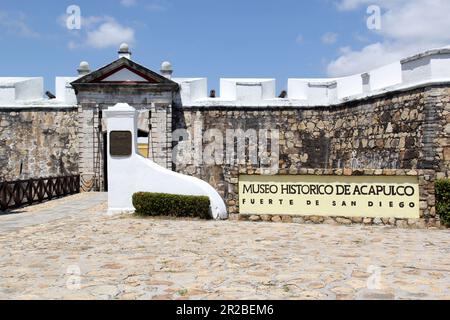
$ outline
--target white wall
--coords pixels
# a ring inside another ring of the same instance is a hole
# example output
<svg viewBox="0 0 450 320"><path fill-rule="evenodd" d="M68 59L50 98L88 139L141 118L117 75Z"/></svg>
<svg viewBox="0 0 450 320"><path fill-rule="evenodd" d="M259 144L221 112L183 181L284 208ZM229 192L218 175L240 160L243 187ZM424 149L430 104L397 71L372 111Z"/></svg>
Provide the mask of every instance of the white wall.
<svg viewBox="0 0 450 320"><path fill-rule="evenodd" d="M444 79L449 77L450 73L450 53L445 54L437 55L431 60L432 79L433 78L440 79Z"/></svg>
<svg viewBox="0 0 450 320"><path fill-rule="evenodd" d="M43 78L32 78L20 81L15 84L15 101L29 101L38 100L43 98L44 84Z"/></svg>
<svg viewBox="0 0 450 320"><path fill-rule="evenodd" d="M207 183L199 179L170 171L143 157L138 154L137 143L137 114L136 110L127 104L118 104L104 112L107 119L108 137L112 131L130 131L133 135L133 155L126 157L114 157L108 154L108 199L109 213L113 214L129 212L134 212L132 201L132 195L137 192L153 192L186 195L199 195L208 196L211 201L211 209L214 219L223 219L227 218L227 212L225 204L223 200L216 190ZM108 153L110 148L110 141L108 141Z"/></svg>
<svg viewBox="0 0 450 320"><path fill-rule="evenodd" d="M76 80L78 78L74 77L56 77L55 84L55 92L56 98L57 100L67 104L72 104L76 105L77 104L77 100L75 92L70 83Z"/></svg>
<svg viewBox="0 0 450 320"><path fill-rule="evenodd" d="M443 48L430 50L402 60L401 62L402 68L402 76L403 84L413 84L420 83L431 80L442 81L448 81L450 78L450 47L445 47Z"/></svg>
<svg viewBox="0 0 450 320"><path fill-rule="evenodd" d="M431 79L431 60L429 55L424 57L420 57L416 59L407 61L402 63L402 83L410 83L419 82L425 80Z"/></svg>
<svg viewBox="0 0 450 320"><path fill-rule="evenodd" d="M308 103L316 105L328 105L330 102L334 101L337 95L337 83L334 81L326 81L328 82L322 81L310 81L308 84L307 93L307 97Z"/></svg>
<svg viewBox="0 0 450 320"><path fill-rule="evenodd" d="M288 95L289 99L296 100L307 100L308 98L308 92L309 84L308 86L309 80L307 79L288 79Z"/></svg>
<svg viewBox="0 0 450 320"><path fill-rule="evenodd" d="M239 101L258 101L274 99L275 97L276 83L275 79L255 79L251 78L247 79L235 79L221 78L220 81L220 97L222 100Z"/></svg>
<svg viewBox="0 0 450 320"><path fill-rule="evenodd" d="M372 91L378 90L392 86L398 85L402 83L402 75L401 66L400 62L396 62L391 64L378 68L369 72L370 78L370 87Z"/></svg>
<svg viewBox="0 0 450 320"><path fill-rule="evenodd" d="M15 87L13 86L9 86L5 84L0 84L0 104L4 105L11 104L15 104Z"/></svg>
<svg viewBox="0 0 450 320"><path fill-rule="evenodd" d="M6 105L7 104L19 104L25 102L43 100L44 83L43 78L29 78L11 77L9 78L0 78L0 104Z"/></svg>
<svg viewBox="0 0 450 320"><path fill-rule="evenodd" d="M206 98L203 94L201 98L193 97L186 89L182 99L183 106L221 106L225 107L242 106L254 107L275 106L283 107L292 106L310 106L335 105L351 100L361 99L370 96L381 94L387 91L401 90L433 82L450 82L450 47L446 47L427 51L400 61L366 72L369 80L368 85L363 85L363 73L340 78L318 79L288 79L288 99L277 99L275 79L220 79L220 97L213 99Z"/></svg>
<svg viewBox="0 0 450 320"><path fill-rule="evenodd" d="M207 94L207 78L173 78L172 80L176 82L180 85L180 93L182 101L186 104L199 100L206 99L208 95Z"/></svg>
<svg viewBox="0 0 450 320"><path fill-rule="evenodd" d="M363 86L362 79L360 74L356 75L337 79L337 99L342 99L347 98L353 96L359 95L363 93Z"/></svg>

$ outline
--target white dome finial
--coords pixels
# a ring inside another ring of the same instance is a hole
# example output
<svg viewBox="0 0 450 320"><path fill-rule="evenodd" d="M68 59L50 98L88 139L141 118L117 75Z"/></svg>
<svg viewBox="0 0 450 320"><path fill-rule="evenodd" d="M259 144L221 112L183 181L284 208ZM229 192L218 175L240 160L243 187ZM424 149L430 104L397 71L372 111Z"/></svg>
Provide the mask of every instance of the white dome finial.
<svg viewBox="0 0 450 320"><path fill-rule="evenodd" d="M129 45L126 43L122 43L120 46L119 51L122 52L128 52L129 50Z"/></svg>
<svg viewBox="0 0 450 320"><path fill-rule="evenodd" d="M122 43L119 48L119 58L126 57L124 58L131 59L131 53L129 47L130 46L126 43Z"/></svg>
<svg viewBox="0 0 450 320"><path fill-rule="evenodd" d="M161 65L161 74L165 77L169 79L171 79L173 71L173 68L171 63L167 61L164 61Z"/></svg>
<svg viewBox="0 0 450 320"><path fill-rule="evenodd" d="M79 75L82 76L86 75L90 73L90 68L89 63L85 61L81 61L78 69L77 70Z"/></svg>

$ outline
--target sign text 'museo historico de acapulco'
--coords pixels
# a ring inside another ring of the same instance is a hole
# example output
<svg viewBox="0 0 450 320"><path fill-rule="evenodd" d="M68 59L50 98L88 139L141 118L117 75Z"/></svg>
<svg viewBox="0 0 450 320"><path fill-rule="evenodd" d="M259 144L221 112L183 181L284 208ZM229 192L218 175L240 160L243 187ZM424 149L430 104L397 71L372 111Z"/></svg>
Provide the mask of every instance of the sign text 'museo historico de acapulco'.
<svg viewBox="0 0 450 320"><path fill-rule="evenodd" d="M331 216L397 218L420 218L419 199L418 177L371 177L355 176L351 177L339 176L241 176L239 182L239 205L241 214L302 215Z"/></svg>

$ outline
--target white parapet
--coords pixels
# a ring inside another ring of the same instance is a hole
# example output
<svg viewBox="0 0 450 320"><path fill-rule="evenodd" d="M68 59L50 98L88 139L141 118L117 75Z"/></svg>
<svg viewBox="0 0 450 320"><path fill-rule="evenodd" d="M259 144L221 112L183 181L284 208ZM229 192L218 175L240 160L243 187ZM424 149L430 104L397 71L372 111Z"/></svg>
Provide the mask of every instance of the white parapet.
<svg viewBox="0 0 450 320"><path fill-rule="evenodd" d="M287 98L281 99L276 97L275 79L220 79L220 96L216 98L207 98L206 93L206 80L202 79L201 95L196 90L192 82L182 84L182 105L188 107L212 107L216 106L227 107L299 107L330 106L337 105L347 102L400 90L408 90L415 87L438 83L450 83L450 46L438 49L430 50L367 72L338 78L322 78L312 79L298 78L288 79L287 88Z"/></svg>
<svg viewBox="0 0 450 320"><path fill-rule="evenodd" d="M235 79L221 78L220 81L220 87L221 99L225 100L236 101L240 101L257 102L266 100L270 100L275 98L275 91L276 83L275 79L256 79L252 78L246 79Z"/></svg>
<svg viewBox="0 0 450 320"><path fill-rule="evenodd" d="M181 106L200 106L204 107L225 106L273 106L282 105L288 100L276 98L276 83L275 79L266 79L244 78L240 79L228 78L224 78L220 79L220 97L209 97L207 94L207 80L204 78L178 78L173 80L180 84Z"/></svg>
<svg viewBox="0 0 450 320"><path fill-rule="evenodd" d="M3 78L0 78L0 107L15 108L43 108L47 107L56 108L60 108L75 107L77 104L77 98L74 90L69 83L77 78L71 77L57 77L55 82L56 94L56 99L47 99L44 95L44 79L41 77L7 77Z"/></svg>
<svg viewBox="0 0 450 320"><path fill-rule="evenodd" d="M288 92L290 100L300 100L299 103L306 103L314 105L328 105L330 102L335 100L337 96L337 82L333 79L289 79L288 84Z"/></svg>
<svg viewBox="0 0 450 320"><path fill-rule="evenodd" d="M442 48L440 49L430 50L402 60L401 63L403 83L416 83L431 80L447 80L450 76L450 48Z"/></svg>
<svg viewBox="0 0 450 320"><path fill-rule="evenodd" d="M224 201L215 189L207 183L199 179L174 172L164 168L158 165L152 161L139 155L138 151L137 128L137 111L132 107L127 104L118 104L104 112L107 119L108 137L114 131L127 132L131 133L132 149L131 155L125 156L112 156L110 151L111 147L111 140L108 138L108 210L109 214L113 214L134 212L134 208L132 202L132 195L137 192L151 192L181 195L208 196L211 202L211 211L214 219L227 219L227 211Z"/></svg>
<svg viewBox="0 0 450 320"><path fill-rule="evenodd" d="M310 79L298 78L288 79L287 88L287 95L283 94L281 98L277 98L276 79L238 78L220 78L220 96L209 97L207 78L178 78L172 79L180 85L180 105L186 107L298 107L331 106L400 90L408 90L412 88L437 83L450 83L450 46L427 51L364 73L336 78L326 78ZM71 77L56 77L56 99L48 100L43 98L43 78L22 77L24 78L11 77L9 78L0 78L0 107L42 106L75 106L77 102L75 92L69 83L77 78ZM164 63L162 69L171 68L169 63ZM83 62L82 66L89 72L89 66Z"/></svg>
<svg viewBox="0 0 450 320"><path fill-rule="evenodd" d="M71 85L71 82L75 81L78 77L56 77L55 84L56 96L56 100L66 104L73 105L71 104L76 105L77 103L77 98L75 92L75 91Z"/></svg>
<svg viewBox="0 0 450 320"><path fill-rule="evenodd" d="M174 78L172 80L178 83L180 87L180 95L184 105L185 104L188 105L194 102L199 100L203 100L207 98L207 78Z"/></svg>
<svg viewBox="0 0 450 320"><path fill-rule="evenodd" d="M42 100L43 98L43 90L44 86L43 82L43 78L7 77L9 78L0 78L0 105L14 105L26 102Z"/></svg>
<svg viewBox="0 0 450 320"><path fill-rule="evenodd" d="M396 62L373 70L369 72L370 78L370 89L368 93L371 91L376 91L402 84L402 79L401 66L400 62Z"/></svg>
<svg viewBox="0 0 450 320"><path fill-rule="evenodd" d="M337 100L345 99L349 97L363 94L363 85L362 76L359 74L351 76L342 78L336 80L336 91L337 89L336 95L333 100L329 101L332 103Z"/></svg>
<svg viewBox="0 0 450 320"><path fill-rule="evenodd" d="M350 100L369 95L383 89L389 88L398 85L402 84L402 75L400 61L362 74L358 74L340 78L318 79L288 79L288 91L289 99L298 104L310 106L325 106L342 103Z"/></svg>

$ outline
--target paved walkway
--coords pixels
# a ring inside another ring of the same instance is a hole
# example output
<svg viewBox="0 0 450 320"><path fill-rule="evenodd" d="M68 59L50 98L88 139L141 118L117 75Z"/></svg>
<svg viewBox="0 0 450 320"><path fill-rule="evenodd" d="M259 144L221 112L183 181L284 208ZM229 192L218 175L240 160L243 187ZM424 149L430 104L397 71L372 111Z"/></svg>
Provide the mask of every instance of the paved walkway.
<svg viewBox="0 0 450 320"><path fill-rule="evenodd" d="M27 223L19 223L17 217L0 217L1 232L0 237L0 299L220 299L450 299L450 232L446 230L410 230L381 227L310 225L289 224L156 219L143 219L126 216L112 218L105 215L105 195L78 195L48 209L44 207L33 209L36 214L54 217L64 214L56 219L38 218L43 224L35 225L38 220L29 219ZM10 223L8 228L3 227L3 223Z"/></svg>
<svg viewBox="0 0 450 320"><path fill-rule="evenodd" d="M9 231L17 230L29 226L48 223L48 222L66 218L78 216L80 213L107 201L107 193L90 193L86 194L79 194L47 202L40 205L27 207L11 211L6 214L0 214L0 233L3 234Z"/></svg>

